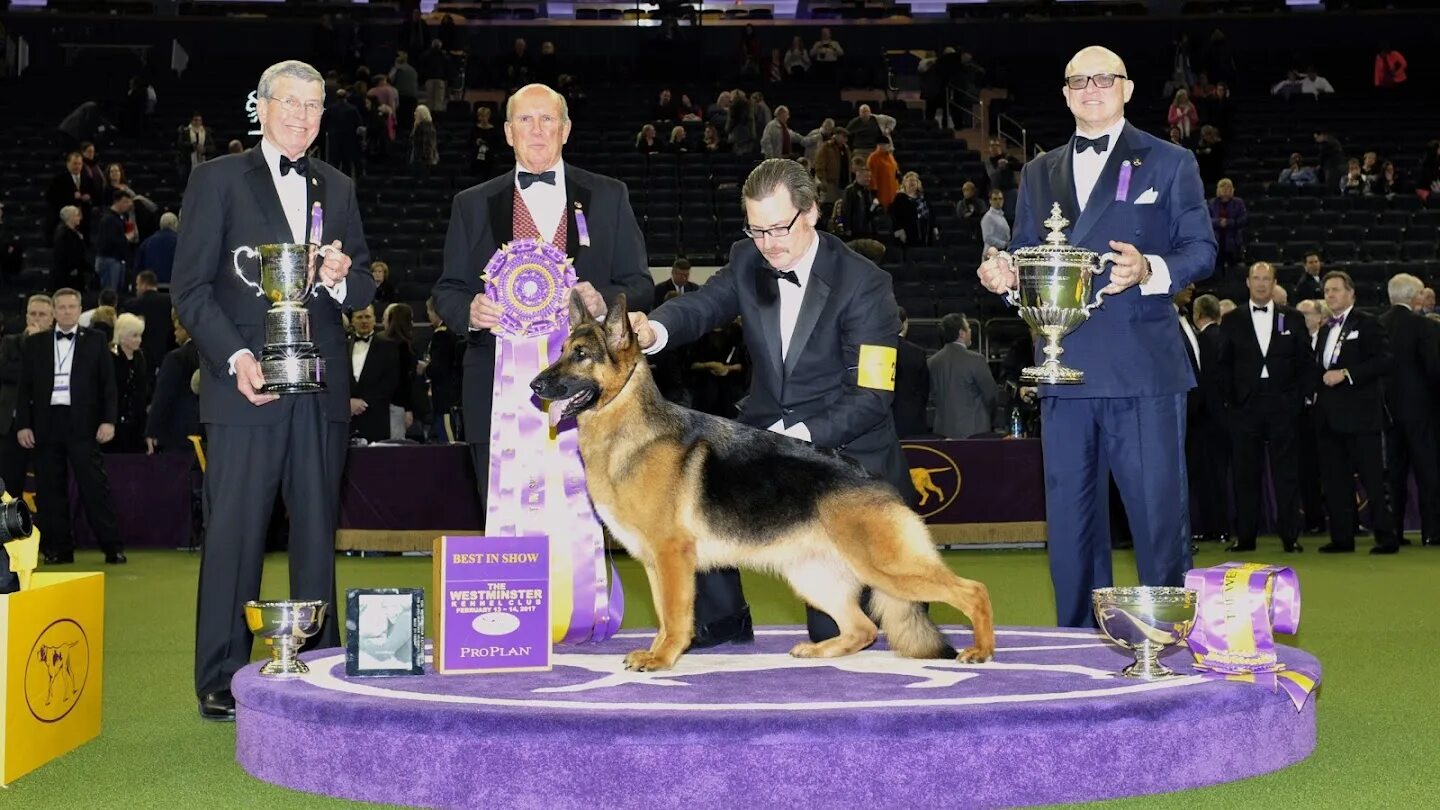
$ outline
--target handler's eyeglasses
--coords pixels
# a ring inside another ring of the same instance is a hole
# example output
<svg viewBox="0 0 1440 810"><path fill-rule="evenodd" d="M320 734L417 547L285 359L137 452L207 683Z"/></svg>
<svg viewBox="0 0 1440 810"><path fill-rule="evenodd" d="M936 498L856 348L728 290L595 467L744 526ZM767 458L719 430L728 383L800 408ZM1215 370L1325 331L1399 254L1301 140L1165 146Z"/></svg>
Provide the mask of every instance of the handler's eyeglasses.
<svg viewBox="0 0 1440 810"><path fill-rule="evenodd" d="M1077 75L1065 77L1066 86L1071 90L1080 91L1085 89L1092 81L1097 88L1106 89L1113 87L1117 79L1129 79L1125 74L1103 73L1089 75Z"/></svg>
<svg viewBox="0 0 1440 810"><path fill-rule="evenodd" d="M781 238L789 235L795 223L800 215L801 211L797 210L796 214L787 225L766 229L750 227L748 224L742 228L742 232L748 237L757 240L762 239L767 236L774 238Z"/></svg>

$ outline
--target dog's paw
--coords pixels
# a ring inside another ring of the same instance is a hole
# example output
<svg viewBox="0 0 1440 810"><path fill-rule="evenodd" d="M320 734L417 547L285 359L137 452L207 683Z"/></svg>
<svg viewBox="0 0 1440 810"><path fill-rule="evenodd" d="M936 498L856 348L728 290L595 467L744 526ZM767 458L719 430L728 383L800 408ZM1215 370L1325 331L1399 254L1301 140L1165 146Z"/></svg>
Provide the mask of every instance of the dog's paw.
<svg viewBox="0 0 1440 810"><path fill-rule="evenodd" d="M789 653L792 657L801 658L814 658L823 657L820 644L811 642L801 642L792 647Z"/></svg>
<svg viewBox="0 0 1440 810"><path fill-rule="evenodd" d="M970 647L961 651L957 656L957 660L962 663L985 663L993 660L993 650L987 651L983 651L976 647Z"/></svg>
<svg viewBox="0 0 1440 810"><path fill-rule="evenodd" d="M672 664L655 655L650 650L637 650L628 654L625 658L625 669L632 671L656 671L669 669Z"/></svg>

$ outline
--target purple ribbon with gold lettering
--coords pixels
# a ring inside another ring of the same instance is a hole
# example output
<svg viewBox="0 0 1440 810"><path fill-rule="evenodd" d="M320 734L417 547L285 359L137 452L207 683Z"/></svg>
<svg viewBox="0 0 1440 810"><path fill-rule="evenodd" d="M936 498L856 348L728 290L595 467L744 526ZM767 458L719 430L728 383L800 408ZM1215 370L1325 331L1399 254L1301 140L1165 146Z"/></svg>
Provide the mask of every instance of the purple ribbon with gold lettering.
<svg viewBox="0 0 1440 810"><path fill-rule="evenodd" d="M612 560L607 568L603 534L588 497L573 419L551 428L544 404L532 395L528 385L534 376L558 358L569 330L568 297L577 280L572 266L562 251L543 241L518 240L499 249L485 269L486 294L504 310L498 326L491 425L490 466L487 508L487 534L495 536L548 535L552 541L552 605L569 616L552 616L552 628L558 642L604 641L618 630L623 613L623 592Z"/></svg>
<svg viewBox="0 0 1440 810"><path fill-rule="evenodd" d="M1188 571L1184 587L1197 591L1198 599L1196 623L1186 642L1195 658L1195 667L1204 677L1262 684L1273 689L1283 689L1299 710L1320 682L1318 674L1290 669L1278 659L1274 635L1278 632L1292 634L1299 630L1300 594L1297 577L1292 568L1254 563L1229 562L1218 566Z"/></svg>

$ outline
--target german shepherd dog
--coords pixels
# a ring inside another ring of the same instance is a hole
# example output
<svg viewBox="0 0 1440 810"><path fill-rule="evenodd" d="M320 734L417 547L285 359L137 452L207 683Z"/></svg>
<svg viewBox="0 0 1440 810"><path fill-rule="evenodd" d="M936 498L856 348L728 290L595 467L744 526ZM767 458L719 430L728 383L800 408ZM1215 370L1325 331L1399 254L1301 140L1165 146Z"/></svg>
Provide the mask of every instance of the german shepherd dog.
<svg viewBox="0 0 1440 810"><path fill-rule="evenodd" d="M632 671L670 669L692 642L696 571L741 566L781 575L804 601L835 618L841 634L825 641L799 643L789 652L799 658L841 657L869 647L882 627L894 652L911 658L949 658L957 655L919 603L943 600L965 613L972 621L974 645L957 654L961 662L985 662L994 656L992 606L984 584L955 576L942 561L923 522L887 483L872 478L855 463L791 438L683 408L662 399L635 337L622 293L610 306L603 323L592 317L573 295L569 306L571 331L559 360L531 381L531 389L550 404L551 421L574 415L590 494L599 516L612 534L646 570L660 627L651 648L628 653L625 664ZM859 607L862 586L870 586L872 619Z"/></svg>

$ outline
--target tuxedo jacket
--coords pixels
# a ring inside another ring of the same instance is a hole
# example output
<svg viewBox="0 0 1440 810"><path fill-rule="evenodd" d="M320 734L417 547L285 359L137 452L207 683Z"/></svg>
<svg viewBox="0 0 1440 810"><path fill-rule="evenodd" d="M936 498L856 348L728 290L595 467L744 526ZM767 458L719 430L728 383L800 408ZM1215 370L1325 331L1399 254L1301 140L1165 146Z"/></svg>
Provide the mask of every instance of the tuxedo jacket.
<svg viewBox="0 0 1440 810"><path fill-rule="evenodd" d="M931 432L925 416L930 396L931 380L925 349L901 337L897 346L896 382L892 410L898 436L903 438L922 435Z"/></svg>
<svg viewBox="0 0 1440 810"><path fill-rule="evenodd" d="M19 390L19 384L24 354L23 349L26 335L20 333L0 337L0 434L10 433L13 424Z"/></svg>
<svg viewBox="0 0 1440 810"><path fill-rule="evenodd" d="M469 307L474 296L485 291L481 275L498 248L513 240L515 173L509 172L458 193L454 199L445 242L443 275L434 288L438 313L457 336L468 336L463 363L463 401L467 436L472 443L488 443L494 372L495 336L487 330L470 330ZM645 246L624 183L565 164L567 235L565 252L573 261L578 281L589 281L609 304L617 293L625 293L630 310L648 310L655 284L648 268ZM577 210L584 213L591 244L581 243L576 221Z"/></svg>
<svg viewBox="0 0 1440 810"><path fill-rule="evenodd" d="M192 340L166 354L160 366L146 422L145 436L156 440L162 450L169 452L178 451L189 447L188 436L200 434L199 399L192 389L190 380L200 368L199 354Z"/></svg>
<svg viewBox="0 0 1440 810"><path fill-rule="evenodd" d="M816 231L820 242L786 356L782 361L779 282L753 241L745 238L732 246L727 263L698 291L663 303L649 316L668 330L668 346L689 345L716 327L741 317L744 342L753 363L748 396L740 403L738 420L762 430L783 419L786 427L804 422L816 447L842 451L905 492L910 482L891 414L893 390L860 385L858 371L862 345L896 350L900 324L889 275L831 234Z"/></svg>
<svg viewBox="0 0 1440 810"><path fill-rule="evenodd" d="M999 391L984 355L952 341L929 359L932 393L935 404L934 431L941 436L952 439L962 439L993 432L993 412Z"/></svg>
<svg viewBox="0 0 1440 810"><path fill-rule="evenodd" d="M1221 390L1226 406L1232 408L1243 408L1260 388L1262 368L1268 371L1271 388L1284 394L1297 413L1305 397L1312 393L1314 380L1314 353L1310 347L1308 331L1302 314L1288 307L1274 306L1270 315L1272 322L1271 340L1267 352L1263 354L1251 315L1249 300L1223 320L1218 327L1222 340L1220 346Z"/></svg>
<svg viewBox="0 0 1440 810"><path fill-rule="evenodd" d="M1323 300L1323 288L1320 280L1302 271L1293 288L1290 292L1290 299L1296 302L1307 300Z"/></svg>
<svg viewBox="0 0 1440 810"><path fill-rule="evenodd" d="M114 425L117 421L118 397L113 358L106 340L99 331L78 326L73 349L68 360L64 341L60 341L59 351L64 364L70 368L70 397L69 436L57 435L56 406L51 405L56 364L57 341L54 328L25 338L15 416L15 430L32 429L38 444L51 441L92 439L101 423Z"/></svg>
<svg viewBox="0 0 1440 810"><path fill-rule="evenodd" d="M351 382L351 397L365 400L367 407L363 413L351 417L351 433L371 441L381 441L390 439L390 425L389 406L394 398L402 378L398 343L377 333L373 335L359 378L355 378L352 365L354 340L353 335L348 342L346 369L348 378Z"/></svg>
<svg viewBox="0 0 1440 810"><path fill-rule="evenodd" d="M653 293L653 304L657 306L665 301L665 296L674 291L682 290L684 294L689 294L699 289L699 285L693 282L686 282L682 288L678 287L673 280L669 279L655 285Z"/></svg>
<svg viewBox="0 0 1440 810"><path fill-rule="evenodd" d="M1434 419L1432 389L1440 377L1440 329L1428 319L1403 306L1393 306L1378 318L1388 336L1392 363L1384 385L1386 403L1390 414L1396 421L1409 422Z"/></svg>
<svg viewBox="0 0 1440 810"><path fill-rule="evenodd" d="M1193 394L1195 407L1190 414L1217 420L1223 419L1226 413L1224 386L1221 359L1225 337L1219 324L1210 324L1205 329L1197 331L1196 336L1199 347L1199 373L1196 390ZM1308 334L1304 339L1308 351Z"/></svg>
<svg viewBox="0 0 1440 810"><path fill-rule="evenodd" d="M1317 335L1315 381L1316 398L1314 413L1317 424L1337 433L1370 433L1383 431L1385 424L1383 381L1391 366L1389 339L1380 320L1353 307L1341 327L1342 332L1336 346L1337 360L1329 369L1348 371L1350 380L1331 387L1324 385L1322 379L1325 368L1325 351L1333 326L1322 326Z"/></svg>
<svg viewBox="0 0 1440 810"><path fill-rule="evenodd" d="M240 154L223 156L198 165L190 176L183 202L184 227L178 241L171 286L175 307L195 343L202 361L201 418L204 423L239 425L270 425L286 419L290 410L278 402L256 407L239 393L227 361L237 351L248 348L258 359L265 342L265 317L271 303L236 276L232 254L237 247L294 242L293 237L263 153L258 146ZM349 362L346 336L341 319L342 309L358 309L371 303L375 287L369 268L370 257L362 227L352 179L313 157L309 161L307 212L319 200L324 212L321 244L340 240L343 252L352 259L343 305L324 289L317 289L307 303L311 340L325 361L327 390L320 395L327 421L349 422ZM258 258L241 262L247 277L258 281Z"/></svg>
<svg viewBox="0 0 1440 810"><path fill-rule="evenodd" d="M1176 326L1171 294L1212 274L1217 249L1195 156L1182 147L1160 140L1127 124L1107 153L1108 159L1081 214L1075 193L1072 146L1068 143L1026 164L1022 173L1010 250L1042 244L1049 230L1044 224L1056 202L1071 225L1066 232L1069 244L1103 254L1110 251L1110 240L1132 243L1143 254L1161 256L1167 264L1171 284L1166 294L1142 295L1138 285L1104 299L1103 305L1063 339L1065 365L1085 372L1083 385L1041 385L1041 395L1070 398L1143 397L1183 393L1196 383ZM1094 292L1109 283L1109 268L1092 279ZM1129 188L1120 188L1121 165L1131 163ZM1037 341L1036 361L1044 360Z"/></svg>

